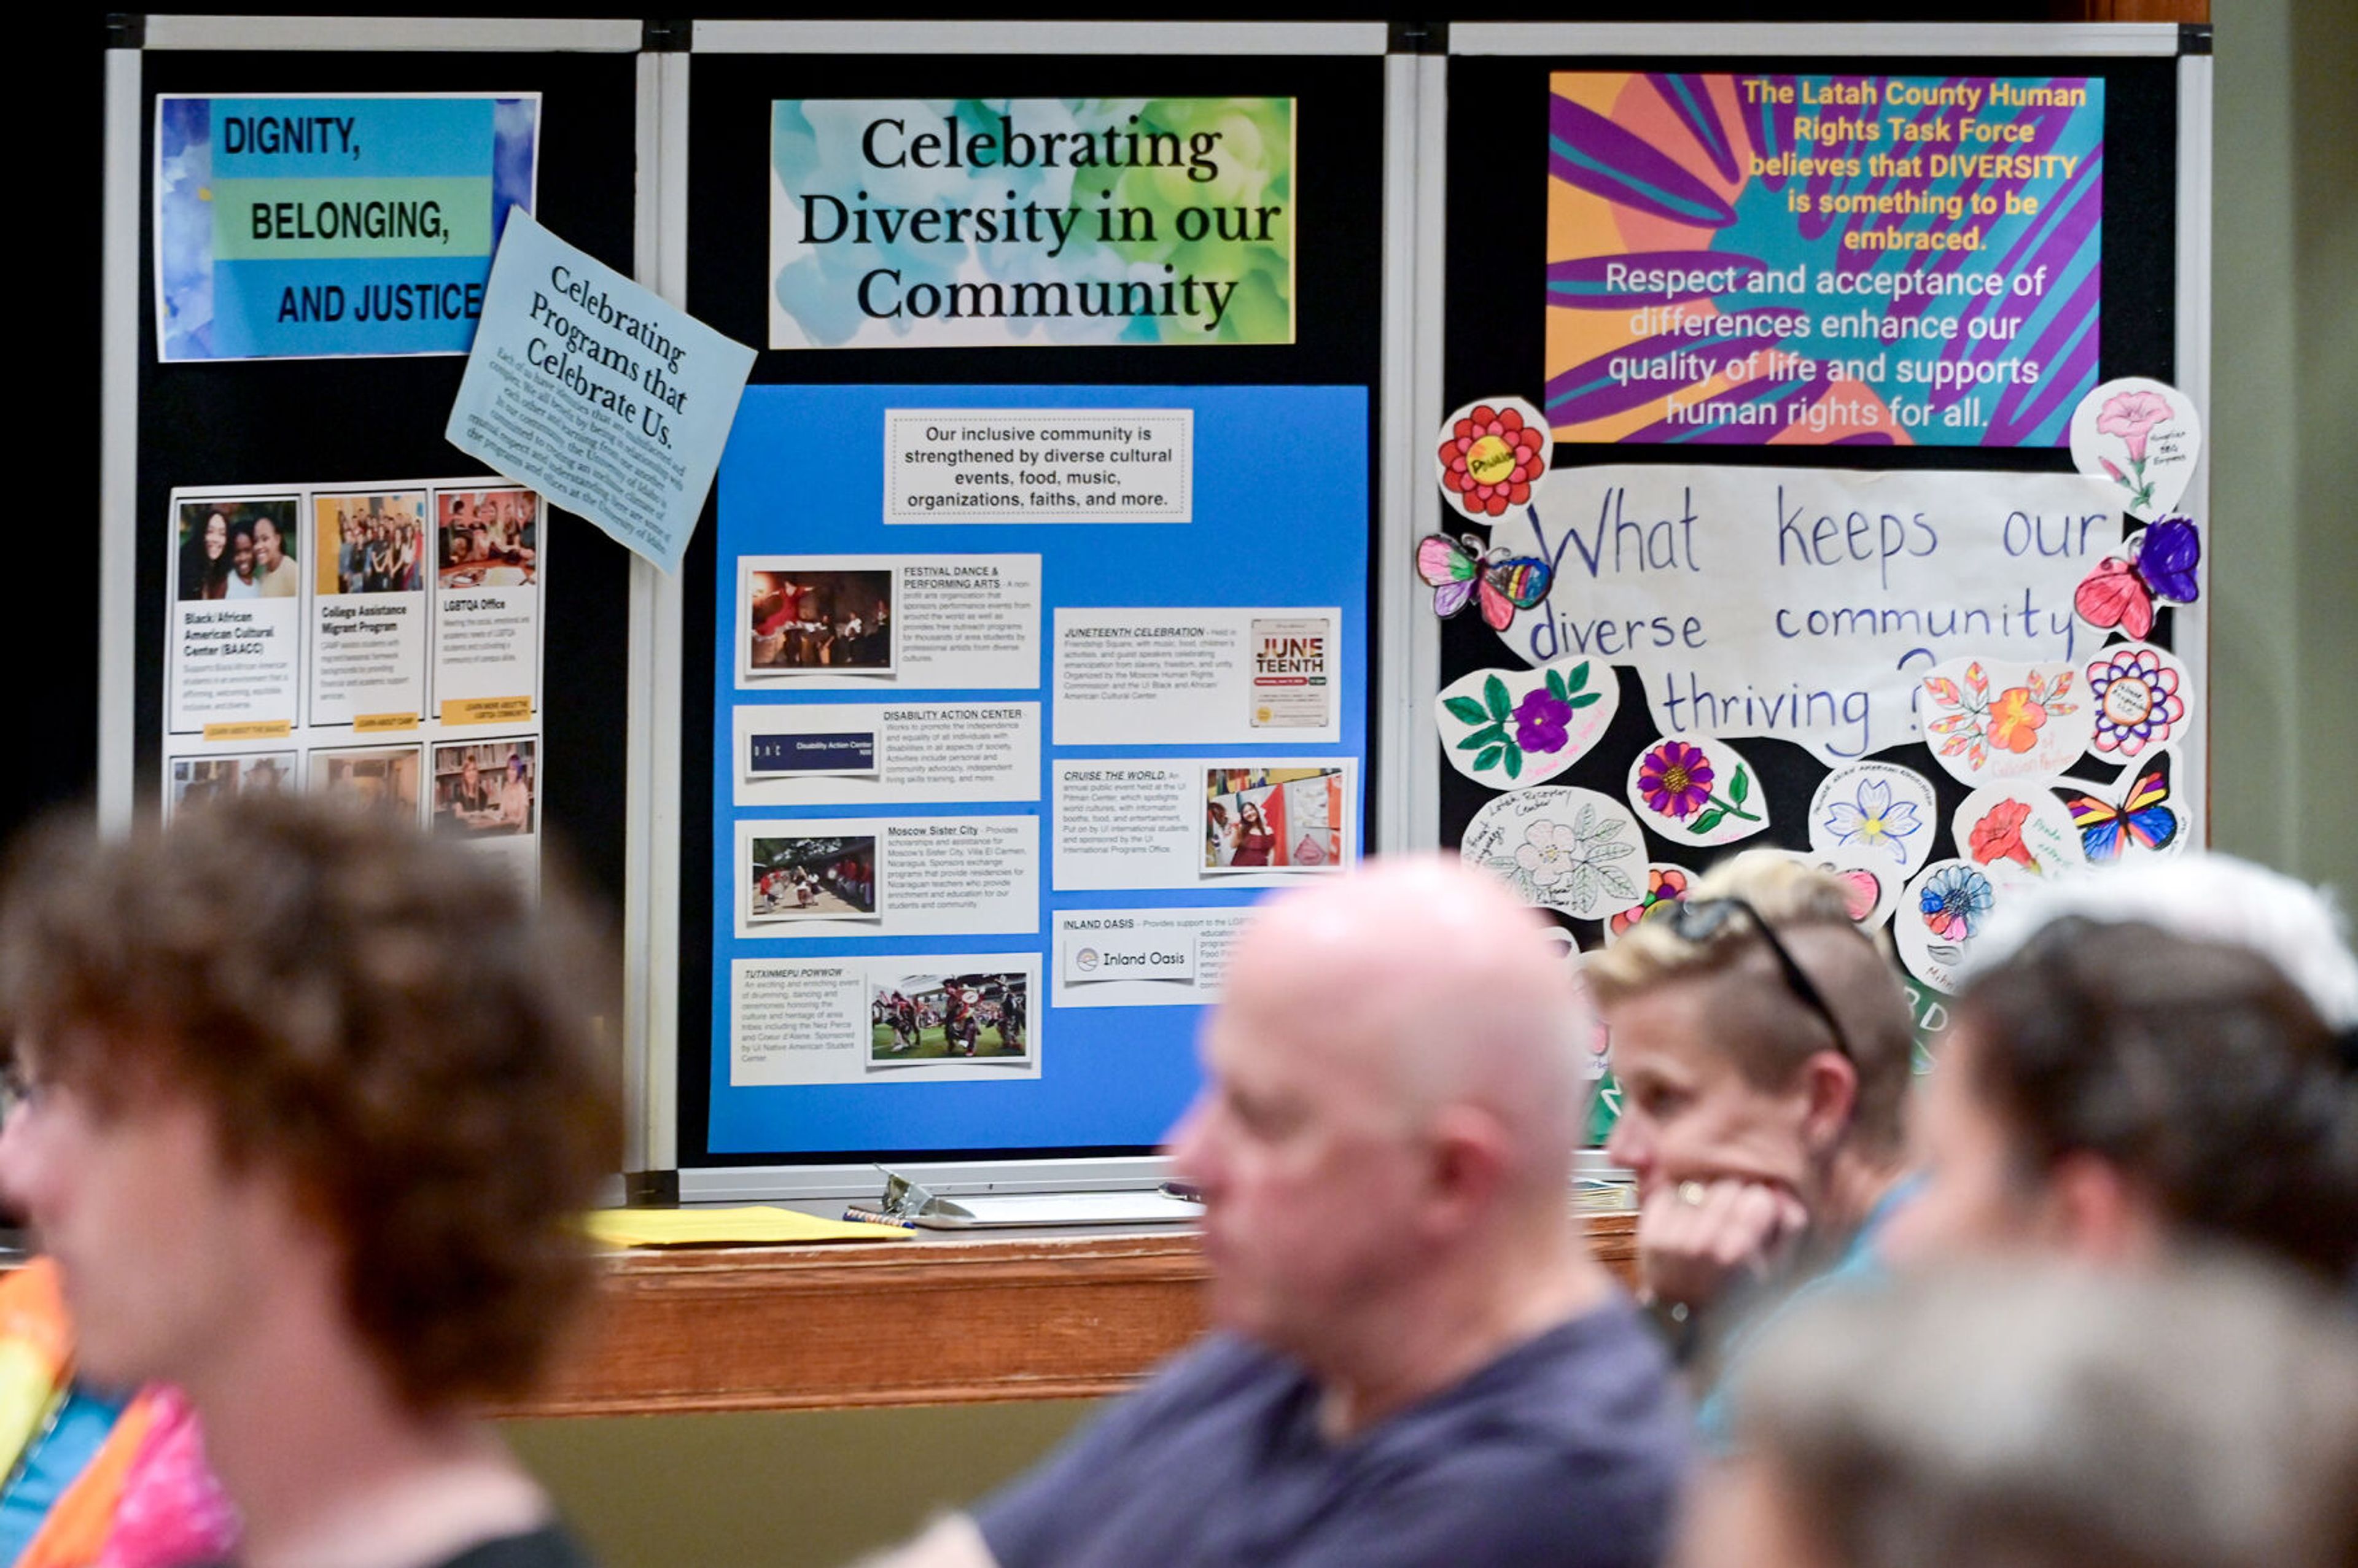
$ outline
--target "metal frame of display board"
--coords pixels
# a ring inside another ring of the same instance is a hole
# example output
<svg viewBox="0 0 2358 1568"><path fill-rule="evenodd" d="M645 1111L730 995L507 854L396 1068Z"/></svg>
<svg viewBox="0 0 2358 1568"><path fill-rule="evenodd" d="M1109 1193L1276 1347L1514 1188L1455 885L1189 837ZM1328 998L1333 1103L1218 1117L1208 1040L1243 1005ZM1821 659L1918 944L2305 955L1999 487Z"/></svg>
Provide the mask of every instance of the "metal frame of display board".
<svg viewBox="0 0 2358 1568"><path fill-rule="evenodd" d="M1783 58L1797 61L1866 57L2178 59L2179 116L2176 146L2174 382L2209 418L2211 376L2212 60L2208 27L2169 23L2081 24L1822 24L1468 23L1450 27L1449 57L1688 58L1704 66L1715 59ZM1390 621L1412 627L1408 691L1401 700L1410 738L1403 780L1408 844L1429 849L1440 844L1439 731L1431 697L1442 686L1440 622L1419 610L1412 583L1402 583L1402 597L1385 605ZM1420 443L1444 416L1442 350L1445 288L1443 222L1422 224L1418 235L1413 435ZM1446 60L1421 59L1418 211L1446 213ZM2178 607L2172 651L2207 690L2208 609ZM2193 792L2205 803L2202 837L2208 839L2208 708L2201 714L2203 742L2182 756ZM2208 522L2211 455L2204 446L2180 505Z"/></svg>

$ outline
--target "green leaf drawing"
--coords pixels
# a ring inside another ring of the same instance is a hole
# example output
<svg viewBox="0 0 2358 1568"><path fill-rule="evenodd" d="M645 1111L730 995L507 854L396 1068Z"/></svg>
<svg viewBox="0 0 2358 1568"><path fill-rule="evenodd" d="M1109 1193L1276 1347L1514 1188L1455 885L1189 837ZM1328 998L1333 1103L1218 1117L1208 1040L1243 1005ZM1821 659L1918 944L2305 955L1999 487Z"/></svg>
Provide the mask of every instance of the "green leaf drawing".
<svg viewBox="0 0 2358 1568"><path fill-rule="evenodd" d="M1456 743L1456 749L1474 751L1487 745L1496 743L1503 744L1507 739L1503 727L1492 724L1467 736Z"/></svg>
<svg viewBox="0 0 2358 1568"><path fill-rule="evenodd" d="M1576 692L1585 689L1589 677L1590 665L1585 661L1575 667L1568 683L1569 690Z"/></svg>
<svg viewBox="0 0 2358 1568"><path fill-rule="evenodd" d="M1698 835L1709 832L1723 821L1726 814L1723 809L1714 806L1701 813L1688 825L1688 832Z"/></svg>
<svg viewBox="0 0 2358 1568"><path fill-rule="evenodd" d="M1449 713L1465 723L1478 725L1486 723L1490 718L1483 706L1471 698L1460 696L1445 698L1444 707Z"/></svg>
<svg viewBox="0 0 2358 1568"><path fill-rule="evenodd" d="M1476 771L1486 771L1498 764L1505 749L1498 745L1491 745L1480 752L1475 759L1474 766Z"/></svg>
<svg viewBox="0 0 2358 1568"><path fill-rule="evenodd" d="M1750 781L1747 770L1739 764L1729 785L1729 794L1734 803L1740 806L1747 800L1750 790Z"/></svg>
<svg viewBox="0 0 2358 1568"><path fill-rule="evenodd" d="M1495 675L1485 677L1484 695L1488 715L1491 719L1502 722L1508 719L1511 711L1511 705L1507 689L1499 678Z"/></svg>
<svg viewBox="0 0 2358 1568"><path fill-rule="evenodd" d="M1523 754L1520 748L1510 742L1505 746L1505 770L1509 778L1519 778Z"/></svg>
<svg viewBox="0 0 2358 1568"><path fill-rule="evenodd" d="M1597 861L1628 857L1639 853L1639 845L1613 842L1600 842L1591 851L1591 858Z"/></svg>
<svg viewBox="0 0 2358 1568"><path fill-rule="evenodd" d="M1592 907L1597 897L1597 877L1595 869L1585 863L1575 868L1571 880L1572 902L1581 908Z"/></svg>
<svg viewBox="0 0 2358 1568"><path fill-rule="evenodd" d="M1574 711L1600 701L1600 693L1586 693L1570 697L1569 705Z"/></svg>
<svg viewBox="0 0 2358 1568"><path fill-rule="evenodd" d="M1605 885L1615 896L1627 900L1634 900L1640 896L1633 881L1618 869L1608 865L1598 867L1599 875Z"/></svg>
<svg viewBox="0 0 2358 1568"><path fill-rule="evenodd" d="M1545 683L1550 694L1560 701L1568 700L1569 694L1560 672L1551 667L1546 673Z"/></svg>

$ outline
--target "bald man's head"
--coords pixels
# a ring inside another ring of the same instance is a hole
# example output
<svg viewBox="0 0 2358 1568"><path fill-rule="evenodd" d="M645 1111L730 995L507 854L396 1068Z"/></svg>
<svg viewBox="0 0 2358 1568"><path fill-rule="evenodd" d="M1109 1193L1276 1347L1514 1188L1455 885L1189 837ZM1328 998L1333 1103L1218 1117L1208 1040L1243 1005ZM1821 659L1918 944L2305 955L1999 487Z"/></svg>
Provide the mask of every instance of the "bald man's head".
<svg viewBox="0 0 2358 1568"><path fill-rule="evenodd" d="M1205 1191L1216 1316L1279 1346L1308 1355L1323 1323L1386 1299L1388 1286L1421 1269L1487 1266L1482 1249L1506 1245L1531 1215L1559 1211L1585 1106L1586 1011L1543 921L1493 880L1441 859L1399 860L1316 885L1264 905L1231 946L1224 1000L1204 1031L1205 1091L1172 1140L1177 1171Z"/></svg>
<svg viewBox="0 0 2358 1568"><path fill-rule="evenodd" d="M1519 1162L1560 1184L1587 1108L1588 1085L1583 1074L1587 1013L1543 915L1516 901L1498 881L1439 857L1401 858L1271 902L1258 913L1233 950L1226 984L1228 1007L1282 1026L1289 1049L1319 1054L1377 1098L1379 1113L1417 1122L1451 1103L1476 1103L1508 1122L1516 1133Z"/></svg>

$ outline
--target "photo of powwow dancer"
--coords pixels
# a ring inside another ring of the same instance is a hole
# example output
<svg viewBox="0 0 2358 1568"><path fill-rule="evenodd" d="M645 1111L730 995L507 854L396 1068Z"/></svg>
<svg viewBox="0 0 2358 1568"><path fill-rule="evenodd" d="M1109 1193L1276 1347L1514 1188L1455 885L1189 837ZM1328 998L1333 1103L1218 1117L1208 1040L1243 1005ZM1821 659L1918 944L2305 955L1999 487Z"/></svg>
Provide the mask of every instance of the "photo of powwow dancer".
<svg viewBox="0 0 2358 1568"><path fill-rule="evenodd" d="M1019 1065L1028 1060L1028 978L1021 972L947 975L914 972L874 984L871 992L871 1065L960 1057Z"/></svg>
<svg viewBox="0 0 2358 1568"><path fill-rule="evenodd" d="M866 917L878 914L876 878L876 840L871 835L838 837L765 838L752 839L749 874L749 919L758 922L811 918Z"/></svg>

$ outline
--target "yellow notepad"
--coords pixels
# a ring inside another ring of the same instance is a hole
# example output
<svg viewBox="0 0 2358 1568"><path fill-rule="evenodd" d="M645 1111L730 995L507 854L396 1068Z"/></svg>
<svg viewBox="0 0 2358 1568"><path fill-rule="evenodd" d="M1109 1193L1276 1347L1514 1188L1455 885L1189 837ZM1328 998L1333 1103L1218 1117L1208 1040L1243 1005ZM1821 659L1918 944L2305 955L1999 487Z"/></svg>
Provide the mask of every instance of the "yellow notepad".
<svg viewBox="0 0 2358 1568"><path fill-rule="evenodd" d="M911 1231L897 1227L831 1220L773 1206L720 1208L630 1208L597 1210L584 1217L584 1227L594 1239L616 1247L795 1243L822 1241L890 1241L912 1239Z"/></svg>

